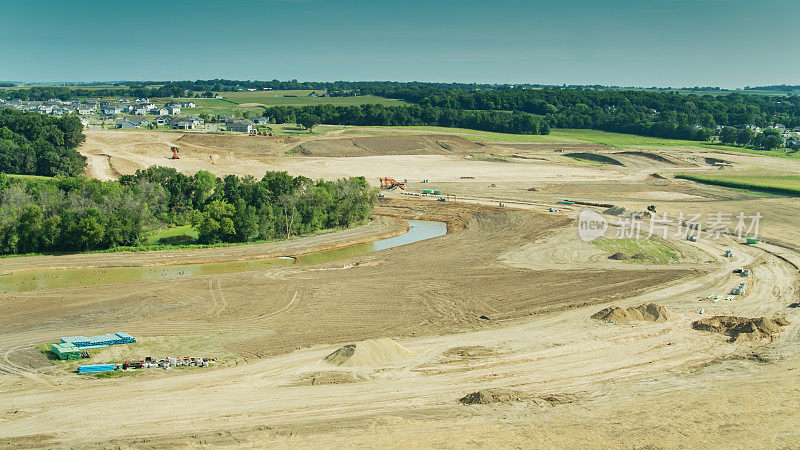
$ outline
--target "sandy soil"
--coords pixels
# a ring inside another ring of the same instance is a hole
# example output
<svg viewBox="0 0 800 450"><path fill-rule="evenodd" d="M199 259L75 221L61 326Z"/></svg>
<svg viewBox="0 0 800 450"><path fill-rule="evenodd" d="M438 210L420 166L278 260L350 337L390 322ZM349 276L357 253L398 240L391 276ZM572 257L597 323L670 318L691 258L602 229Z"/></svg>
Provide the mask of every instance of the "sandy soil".
<svg viewBox="0 0 800 450"><path fill-rule="evenodd" d="M800 389L795 372L800 364L800 308L786 308L800 297L796 199L754 196L730 190L650 177L679 170L709 170L703 156L676 149L652 150L658 156L621 155L627 166L610 167L574 162L553 151L560 143L520 146L484 142L485 153L525 156L504 161L469 157L471 143L446 142L454 147L433 155L419 150L438 136L365 145L364 156L313 156L342 152L341 135L286 142L224 136L190 137L169 133L91 132L84 150L89 155L111 155L90 165L98 176L166 161L180 170L243 174L276 169L328 178L347 174L409 178L409 191L440 187L457 198L444 203L393 192L377 203L374 222L362 228L282 243L175 253L85 255L0 259L0 270L109 265L155 265L175 262L244 259L340 245L398 232L405 217L447 221L447 236L330 264L26 293L0 295L0 405L0 436L19 446L124 447L224 446L511 447L792 447L800 440ZM678 262L662 265L609 261L601 250L576 239L576 217L583 207L558 205L559 213L546 210L563 198L621 205L636 211L653 202L672 216L680 211L761 210L765 243L749 247L730 239L668 242L683 255ZM141 345L106 349L94 359L113 360L188 351L221 358L217 368L167 372L156 370L113 379L78 376L40 359L33 347L65 335L98 333L122 329L142 339ZM691 321L713 315L784 317L790 324L771 341L728 343L723 335L692 330ZM344 345L368 340L376 355L385 337L409 350L376 365L335 366L323 359ZM633 307L654 301L672 312L667 322L606 323L590 317L605 306ZM462 405L457 399L486 387L512 389L533 400L485 405ZM779 167L772 158L717 154L742 169ZM747 294L724 300L741 278L731 271L741 266L751 268ZM164 161L163 147L180 139L185 159ZM312 156L290 156L284 153L298 145L310 146ZM207 155L220 154L218 165Z"/></svg>

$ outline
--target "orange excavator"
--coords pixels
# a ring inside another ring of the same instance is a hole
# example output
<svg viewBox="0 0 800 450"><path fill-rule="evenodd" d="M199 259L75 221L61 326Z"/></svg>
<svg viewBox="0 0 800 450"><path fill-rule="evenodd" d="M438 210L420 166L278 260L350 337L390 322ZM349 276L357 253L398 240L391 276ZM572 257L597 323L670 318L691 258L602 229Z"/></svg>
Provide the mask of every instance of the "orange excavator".
<svg viewBox="0 0 800 450"><path fill-rule="evenodd" d="M405 182L399 182L392 178L387 177L383 178L379 178L380 184L381 189L391 189L395 187L398 187L404 190L405 186Z"/></svg>
<svg viewBox="0 0 800 450"><path fill-rule="evenodd" d="M180 148L172 146L174 147L171 147L172 155L170 159L171 159L175 160L180 159L179 153L179 149Z"/></svg>

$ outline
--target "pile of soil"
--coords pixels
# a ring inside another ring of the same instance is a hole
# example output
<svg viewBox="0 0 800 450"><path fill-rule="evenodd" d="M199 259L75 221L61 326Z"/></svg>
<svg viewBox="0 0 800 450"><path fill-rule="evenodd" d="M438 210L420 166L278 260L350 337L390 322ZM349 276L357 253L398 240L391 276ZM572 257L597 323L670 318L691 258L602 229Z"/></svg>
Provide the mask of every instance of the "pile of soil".
<svg viewBox="0 0 800 450"><path fill-rule="evenodd" d="M459 399L460 403L467 405L480 404L507 403L522 401L532 398L529 394L523 392L506 389L494 388L490 388L471 393Z"/></svg>
<svg viewBox="0 0 800 450"><path fill-rule="evenodd" d="M637 260L646 260L650 258L644 253L639 252L632 255L632 259Z"/></svg>
<svg viewBox="0 0 800 450"><path fill-rule="evenodd" d="M354 383L367 380L367 378L361 375L352 372L334 371L326 371L324 372L319 372L311 373L303 377L296 383L292 386L310 386L336 384L345 384Z"/></svg>
<svg viewBox="0 0 800 450"><path fill-rule="evenodd" d="M628 257L624 254L620 252L618 252L609 256L608 259L613 260L623 261L628 259Z"/></svg>
<svg viewBox="0 0 800 450"><path fill-rule="evenodd" d="M367 366L377 366L395 362L401 361L413 356L412 352L391 339L379 339L375 340L368 340L353 344L347 345L338 349L324 358L325 361L334 365L344 367Z"/></svg>
<svg viewBox="0 0 800 450"><path fill-rule="evenodd" d="M657 173L651 173L648 177L652 179L665 180L666 178Z"/></svg>
<svg viewBox="0 0 800 450"><path fill-rule="evenodd" d="M501 403L508 403L524 401L528 401L543 407L571 403L576 400L575 396L567 394L552 394L536 396L523 392L514 390L498 388L490 388L471 393L459 399L459 402L466 405L472 405L479 404L483 405Z"/></svg>
<svg viewBox="0 0 800 450"><path fill-rule="evenodd" d="M672 317L672 313L663 306L655 303L650 303L637 306L637 307L624 308L613 306L604 309L591 316L594 319L602 320L610 322L628 322L639 321L662 322L666 322Z"/></svg>
<svg viewBox="0 0 800 450"><path fill-rule="evenodd" d="M620 155L637 156L649 159L655 161L672 165L678 165L676 162L654 153L639 151L624 151L615 153L615 154Z"/></svg>
<svg viewBox="0 0 800 450"><path fill-rule="evenodd" d="M729 342L736 342L740 340L752 340L773 339L774 335L781 331L781 327L789 325L789 322L782 318L768 319L764 317L756 318L749 318L734 316L715 316L698 320L692 323L692 328L697 330L706 331L710 331L724 334L730 337Z"/></svg>

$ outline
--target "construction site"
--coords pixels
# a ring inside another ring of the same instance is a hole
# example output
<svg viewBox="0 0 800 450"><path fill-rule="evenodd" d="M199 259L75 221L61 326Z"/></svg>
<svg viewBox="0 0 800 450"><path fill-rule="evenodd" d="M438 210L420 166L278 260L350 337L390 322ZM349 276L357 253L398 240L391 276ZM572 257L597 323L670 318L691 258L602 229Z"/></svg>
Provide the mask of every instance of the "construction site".
<svg viewBox="0 0 800 450"><path fill-rule="evenodd" d="M319 179L364 176L377 191L371 221L358 227L276 242L201 249L27 256L0 259L0 436L16 447L350 447L694 447L795 447L798 441L800 342L800 212L796 197L755 193L676 178L679 173L800 172L800 159L676 147L619 147L557 139L526 142L480 139L438 131L339 126L329 132L305 136L246 136L146 131L89 131L80 152L88 158L87 176L108 181L157 164L184 172L262 176L268 169Z"/></svg>

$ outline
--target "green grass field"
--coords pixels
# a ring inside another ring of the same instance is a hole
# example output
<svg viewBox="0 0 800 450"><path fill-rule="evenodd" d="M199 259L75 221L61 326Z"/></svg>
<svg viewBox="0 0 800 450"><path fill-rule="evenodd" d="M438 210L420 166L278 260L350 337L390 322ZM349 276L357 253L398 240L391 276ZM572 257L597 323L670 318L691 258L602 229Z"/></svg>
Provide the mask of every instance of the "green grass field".
<svg viewBox="0 0 800 450"><path fill-rule="evenodd" d="M319 91L305 90L307 91L286 91L224 92L220 94L226 100L239 104L257 104L265 106L302 106L332 104L338 106L346 106L368 104L380 104L390 106L398 106L408 104L400 100L390 99L369 95L349 97L307 97L312 92L323 93ZM296 97L286 97L286 95L296 95Z"/></svg>
<svg viewBox="0 0 800 450"><path fill-rule="evenodd" d="M181 108L181 114L207 114L211 115L222 114L240 114L248 111L253 115L262 115L265 107L278 106L310 106L330 104L337 106L349 106L367 104L380 104L388 106L396 106L408 104L400 100L390 99L370 95L350 97L308 97L308 93L321 91L304 90L298 91L259 91L221 92L222 99L202 99L188 98L182 99L154 98L150 100L157 104L161 104L172 101L191 101L198 105L194 108ZM284 97L290 94L294 97Z"/></svg>
<svg viewBox="0 0 800 450"><path fill-rule="evenodd" d="M616 253L622 253L626 259L636 263L644 263L667 264L678 261L680 256L677 252L662 243L647 239L629 239L599 239L592 242L593 245L612 255Z"/></svg>
<svg viewBox="0 0 800 450"><path fill-rule="evenodd" d="M800 195L800 175L769 175L742 173L735 174L715 175L692 175L682 174L676 175L676 177L702 183L752 191L773 193L797 196Z"/></svg>
<svg viewBox="0 0 800 450"><path fill-rule="evenodd" d="M9 174L5 174L10 178L21 179L26 180L37 181L41 181L50 180L52 177L43 176L31 175Z"/></svg>
<svg viewBox="0 0 800 450"><path fill-rule="evenodd" d="M146 246L159 245L159 240L163 238L174 238L180 236L190 236L196 239L198 235L197 231L193 229L191 225L180 226L158 230L147 236L145 243Z"/></svg>

